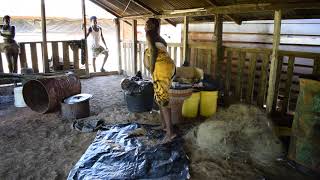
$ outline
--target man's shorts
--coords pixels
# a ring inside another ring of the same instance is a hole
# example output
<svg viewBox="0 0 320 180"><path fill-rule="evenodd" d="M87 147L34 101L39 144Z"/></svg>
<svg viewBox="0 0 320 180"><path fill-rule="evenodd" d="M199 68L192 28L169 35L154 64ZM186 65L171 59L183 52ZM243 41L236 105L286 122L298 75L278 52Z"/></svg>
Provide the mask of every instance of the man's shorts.
<svg viewBox="0 0 320 180"><path fill-rule="evenodd" d="M15 54L19 54L20 52L20 48L18 44L19 43L15 43L17 42L13 40L13 42L9 43L0 43L0 52L2 51L6 53Z"/></svg>
<svg viewBox="0 0 320 180"><path fill-rule="evenodd" d="M91 50L92 54L92 57L95 58L101 54L107 55L108 53L108 49L106 49L102 46L101 45L97 47L92 46Z"/></svg>

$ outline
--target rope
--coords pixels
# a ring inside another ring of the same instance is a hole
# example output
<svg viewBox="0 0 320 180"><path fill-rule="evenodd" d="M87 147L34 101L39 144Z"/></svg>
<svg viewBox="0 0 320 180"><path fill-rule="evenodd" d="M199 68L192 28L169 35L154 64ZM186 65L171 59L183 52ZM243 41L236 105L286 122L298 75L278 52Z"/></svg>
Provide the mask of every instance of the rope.
<svg viewBox="0 0 320 180"><path fill-rule="evenodd" d="M129 1L126 7L122 13L121 16L125 13L130 4L132 0L129 0Z"/></svg>

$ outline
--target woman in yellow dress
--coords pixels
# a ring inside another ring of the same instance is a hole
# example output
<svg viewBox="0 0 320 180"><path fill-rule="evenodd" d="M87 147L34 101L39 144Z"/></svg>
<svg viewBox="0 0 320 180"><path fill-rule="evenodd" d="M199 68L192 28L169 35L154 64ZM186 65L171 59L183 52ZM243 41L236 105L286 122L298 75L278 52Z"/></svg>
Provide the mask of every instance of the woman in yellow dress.
<svg viewBox="0 0 320 180"><path fill-rule="evenodd" d="M173 61L170 57L166 49L167 44L164 39L160 35L160 19L151 18L146 21L145 28L147 43L148 47L145 52L144 63L146 68L148 69L152 76L156 102L157 102L160 107L160 111L166 133L164 141L167 142L172 140L176 135L173 131L171 120L171 112L169 104L169 91L171 84L171 82L175 72L175 65Z"/></svg>

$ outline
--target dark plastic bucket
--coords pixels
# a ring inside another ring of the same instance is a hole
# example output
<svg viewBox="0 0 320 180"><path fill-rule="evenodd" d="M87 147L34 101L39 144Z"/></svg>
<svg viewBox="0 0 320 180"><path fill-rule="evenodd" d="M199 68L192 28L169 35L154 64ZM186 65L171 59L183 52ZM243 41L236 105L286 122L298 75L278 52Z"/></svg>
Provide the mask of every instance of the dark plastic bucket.
<svg viewBox="0 0 320 180"><path fill-rule="evenodd" d="M153 92L151 93L146 93L130 95L129 94L125 94L125 98L127 105L128 110L131 112L144 112L151 111L153 107L154 101L154 97Z"/></svg>

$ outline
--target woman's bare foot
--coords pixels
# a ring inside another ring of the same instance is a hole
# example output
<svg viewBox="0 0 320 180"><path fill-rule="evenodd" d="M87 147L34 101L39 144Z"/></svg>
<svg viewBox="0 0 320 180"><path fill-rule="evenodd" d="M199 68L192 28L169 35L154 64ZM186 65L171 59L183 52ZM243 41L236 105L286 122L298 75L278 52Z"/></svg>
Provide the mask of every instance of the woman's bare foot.
<svg viewBox="0 0 320 180"><path fill-rule="evenodd" d="M164 123L162 123L161 127L163 131L167 131L166 127Z"/></svg>
<svg viewBox="0 0 320 180"><path fill-rule="evenodd" d="M157 130L162 130L166 132L168 130L166 128L161 125L162 126L158 126L153 129Z"/></svg>
<svg viewBox="0 0 320 180"><path fill-rule="evenodd" d="M167 143L172 141L172 140L178 135L174 133L170 135L167 133L166 134L166 135L162 141L162 143Z"/></svg>

